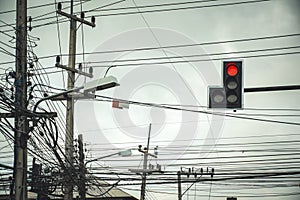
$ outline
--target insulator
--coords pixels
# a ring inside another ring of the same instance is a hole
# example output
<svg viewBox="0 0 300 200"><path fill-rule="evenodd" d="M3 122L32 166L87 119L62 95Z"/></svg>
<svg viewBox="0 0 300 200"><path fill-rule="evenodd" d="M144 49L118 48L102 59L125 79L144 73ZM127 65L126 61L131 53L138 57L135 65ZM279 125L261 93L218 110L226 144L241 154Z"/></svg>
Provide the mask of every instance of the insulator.
<svg viewBox="0 0 300 200"><path fill-rule="evenodd" d="M91 21L94 25L95 23L95 17L93 15L91 18Z"/></svg>
<svg viewBox="0 0 300 200"><path fill-rule="evenodd" d="M84 11L83 13L82 11L80 16L82 20L83 18L84 20L85 15Z"/></svg>
<svg viewBox="0 0 300 200"><path fill-rule="evenodd" d="M89 74L93 74L93 67L89 67Z"/></svg>
<svg viewBox="0 0 300 200"><path fill-rule="evenodd" d="M49 95L46 93L43 94L44 97L48 97Z"/></svg>
<svg viewBox="0 0 300 200"><path fill-rule="evenodd" d="M59 11L62 9L62 4L59 2L57 7Z"/></svg>
<svg viewBox="0 0 300 200"><path fill-rule="evenodd" d="M56 63L59 64L60 62L60 56L56 56Z"/></svg>
<svg viewBox="0 0 300 200"><path fill-rule="evenodd" d="M82 63L79 63L78 68L81 72L82 70Z"/></svg>

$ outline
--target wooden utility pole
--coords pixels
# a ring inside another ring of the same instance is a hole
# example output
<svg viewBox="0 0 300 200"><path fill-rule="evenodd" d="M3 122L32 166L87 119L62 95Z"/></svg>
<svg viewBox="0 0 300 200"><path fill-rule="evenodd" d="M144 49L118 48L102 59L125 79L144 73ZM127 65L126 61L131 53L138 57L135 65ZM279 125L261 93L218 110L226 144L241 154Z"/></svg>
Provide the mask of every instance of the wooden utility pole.
<svg viewBox="0 0 300 200"><path fill-rule="evenodd" d="M28 121L24 111L27 110L27 0L17 0L16 3L16 67L15 90L15 104L16 110L15 114L14 147L14 189L15 199L22 200L27 200L27 147L28 125Z"/></svg>

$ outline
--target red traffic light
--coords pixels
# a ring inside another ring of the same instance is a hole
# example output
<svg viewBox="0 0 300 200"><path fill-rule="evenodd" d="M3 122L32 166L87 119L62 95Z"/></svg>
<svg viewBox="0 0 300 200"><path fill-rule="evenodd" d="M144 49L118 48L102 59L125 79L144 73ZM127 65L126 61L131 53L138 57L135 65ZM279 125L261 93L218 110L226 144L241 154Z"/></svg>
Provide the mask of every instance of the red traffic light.
<svg viewBox="0 0 300 200"><path fill-rule="evenodd" d="M238 69L235 63L228 63L227 66L227 74L230 76L234 76L238 73Z"/></svg>

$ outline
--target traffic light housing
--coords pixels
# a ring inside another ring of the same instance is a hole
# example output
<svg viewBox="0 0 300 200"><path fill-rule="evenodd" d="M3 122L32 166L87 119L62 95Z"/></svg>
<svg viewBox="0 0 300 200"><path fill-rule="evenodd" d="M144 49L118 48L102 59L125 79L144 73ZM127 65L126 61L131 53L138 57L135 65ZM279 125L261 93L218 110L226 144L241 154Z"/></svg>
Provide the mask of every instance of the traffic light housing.
<svg viewBox="0 0 300 200"><path fill-rule="evenodd" d="M243 100L242 101L243 93L243 79L242 74L243 76L242 65L242 61L224 61L223 64L223 84L226 96L226 108L242 108Z"/></svg>
<svg viewBox="0 0 300 200"><path fill-rule="evenodd" d="M242 61L223 61L223 74L222 72L223 80L223 86L221 87L209 87L209 96L208 101L209 99L208 106L210 108L231 108L235 109L242 108L243 106L243 72Z"/></svg>
<svg viewBox="0 0 300 200"><path fill-rule="evenodd" d="M216 87L210 87L209 90L209 108L225 108L226 106L226 94L224 88Z"/></svg>

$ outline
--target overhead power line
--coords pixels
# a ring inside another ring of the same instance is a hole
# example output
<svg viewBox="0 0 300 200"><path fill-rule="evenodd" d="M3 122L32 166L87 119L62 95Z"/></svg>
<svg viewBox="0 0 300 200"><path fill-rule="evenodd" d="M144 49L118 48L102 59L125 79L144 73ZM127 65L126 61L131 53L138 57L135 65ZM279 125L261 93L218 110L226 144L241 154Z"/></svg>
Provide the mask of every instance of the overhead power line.
<svg viewBox="0 0 300 200"><path fill-rule="evenodd" d="M225 40L208 42L189 44L182 44L170 45L158 47L142 47L126 49L120 49L110 50L91 52L85 52L84 55L101 54L121 53L125 52L142 51L148 51L160 49L161 49L184 48L198 46L214 45L230 43L246 42L255 41L267 40L278 39L283 38L298 37L300 36L300 33L294 33L290 34L276 35L260 37L246 38L237 39L229 40ZM244 50L244 53L255 51L265 51L274 49L275 50L283 50L287 48L289 49L298 48L298 45L294 46L286 47L264 48L266 49L247 50ZM41 56L38 58L39 60L51 58L54 58L58 55L47 55L45 56ZM10 61L8 62L4 62L0 63L1 64L9 64L14 63L14 61ZM222 53L214 53L217 55L228 54L228 52L224 52ZM60 56L69 56L69 54L63 54ZM78 55L83 55L83 53L77 53L75 54ZM212 54L207 54L207 56L211 55ZM205 54L201 54L202 57Z"/></svg>
<svg viewBox="0 0 300 200"><path fill-rule="evenodd" d="M227 3L215 4L200 6L191 6L187 7L171 8L160 9L150 10L145 10L141 11L141 13L147 13L164 12L176 11L183 10L188 10L197 9L210 8L228 6L233 6L247 4L253 4L265 2L270 1L272 0L256 0L254 1L247 1L235 2ZM95 17L107 17L112 16L127 15L140 14L140 12L137 11L132 11L134 12L128 12L110 13L106 14L92 15ZM33 26L31 27L35 28L42 27L42 26L51 25L54 23L56 23L56 21L51 21ZM53 16L50 17L42 18L37 21L52 19L53 19ZM63 19L59 21L61 23L66 22L68 21ZM90 17L92 16L88 16L86 17ZM152 5L147 5L150 6Z"/></svg>
<svg viewBox="0 0 300 200"><path fill-rule="evenodd" d="M47 4L42 4L28 7L27 10L29 10L33 9L46 7L51 6L57 4L55 3L45 3ZM16 12L16 11L14 8L13 10L9 10L3 11L0 12L0 16L2 14L13 13L11 12ZM59 1L62 3L68 3L71 1Z"/></svg>
<svg viewBox="0 0 300 200"><path fill-rule="evenodd" d="M152 103L148 103L135 101L131 101L122 99L100 95L95 95L95 96L100 98L113 100L117 100L121 102L125 102L131 104L139 105L143 106L154 107L165 109L175 110L180 111L192 112L196 113L214 115L221 116L239 119L246 120L263 122L274 123L289 125L293 125L300 126L300 123L294 122L283 121L266 119L256 118L244 116L239 116L231 114L218 112L207 111L201 110L197 110L181 108L176 107L166 106L160 104Z"/></svg>
<svg viewBox="0 0 300 200"><path fill-rule="evenodd" d="M138 11L126 12L113 13L105 14L93 15L96 17L106 17L113 16L126 15L130 15L144 13L164 12L178 11L181 10L191 10L198 9L211 8L227 6L233 6L245 4L253 4L271 1L272 0L256 0L254 1L244 1L227 3L213 4L209 5L197 6L193 6L174 8L157 9L153 10L141 10L141 12Z"/></svg>
<svg viewBox="0 0 300 200"><path fill-rule="evenodd" d="M177 56L157 57L137 58L128 59L114 60L107 60L95 61L87 62L87 64L100 64L107 63L105 64L116 63L130 62L145 61L152 60L177 59L181 59L192 58L203 57L216 56L225 55L236 54L255 53L259 52L272 51L287 50L300 48L300 46L289 46L287 47L280 47L270 48L260 49L248 50L244 50L228 52L212 53L202 54L182 55Z"/></svg>

